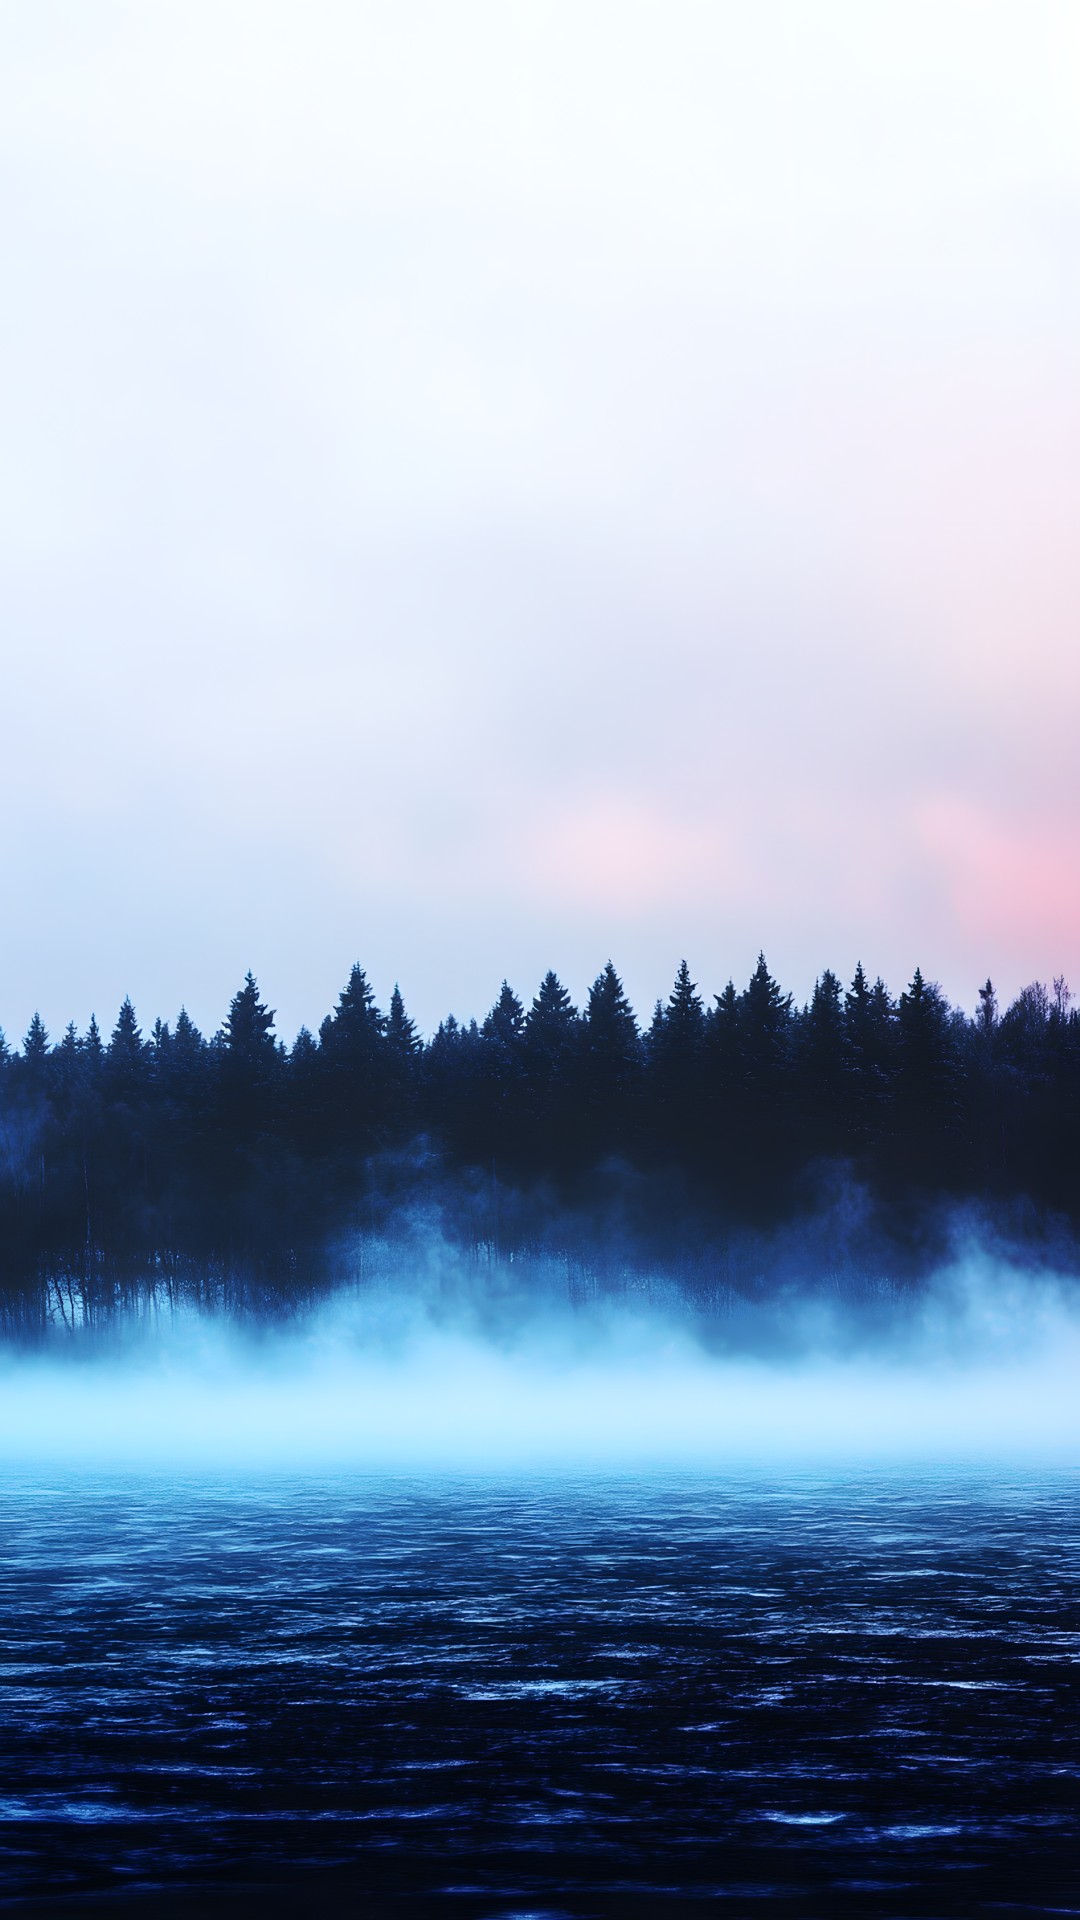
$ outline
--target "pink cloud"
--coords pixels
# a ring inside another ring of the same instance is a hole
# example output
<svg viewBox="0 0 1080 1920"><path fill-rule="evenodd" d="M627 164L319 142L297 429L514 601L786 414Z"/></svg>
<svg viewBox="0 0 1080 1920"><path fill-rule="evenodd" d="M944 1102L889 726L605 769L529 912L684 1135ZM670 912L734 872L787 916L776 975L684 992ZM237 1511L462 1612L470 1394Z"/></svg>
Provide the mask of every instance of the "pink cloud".
<svg viewBox="0 0 1080 1920"><path fill-rule="evenodd" d="M1025 960L1034 950L1058 955L1057 966L1066 965L1080 949L1080 893L1076 836L1063 822L1034 821L1016 827L958 797L941 796L919 807L916 821L925 859L936 867L947 904L958 930L983 942L988 953Z"/></svg>
<svg viewBox="0 0 1080 1920"><path fill-rule="evenodd" d="M622 919L684 902L689 889L742 887L744 876L731 836L718 827L685 818L673 819L627 796L603 795L582 802L537 825L526 838L524 856L519 863L520 878L530 898L555 907L594 908Z"/></svg>

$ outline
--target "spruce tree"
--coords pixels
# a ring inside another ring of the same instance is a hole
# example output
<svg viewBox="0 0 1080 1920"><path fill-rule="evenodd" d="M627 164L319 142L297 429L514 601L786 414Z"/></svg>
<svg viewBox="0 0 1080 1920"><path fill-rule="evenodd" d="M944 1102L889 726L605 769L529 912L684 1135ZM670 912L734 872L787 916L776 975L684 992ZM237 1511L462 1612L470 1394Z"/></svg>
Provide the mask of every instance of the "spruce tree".
<svg viewBox="0 0 1080 1920"><path fill-rule="evenodd" d="M22 1054L24 1061L34 1068L43 1068L49 1056L49 1037L39 1013L35 1011L23 1041Z"/></svg>
<svg viewBox="0 0 1080 1920"><path fill-rule="evenodd" d="M386 1026L385 1018L377 1007L373 990L362 967L354 962L333 1014L327 1016L320 1028L320 1043L329 1058L360 1065L369 1063L377 1057Z"/></svg>
<svg viewBox="0 0 1080 1920"><path fill-rule="evenodd" d="M250 969L245 976L244 984L232 999L223 1031L223 1041L230 1059L236 1064L264 1070L274 1057L273 1031L275 1015L261 1000L255 978Z"/></svg>
<svg viewBox="0 0 1080 1920"><path fill-rule="evenodd" d="M651 1149L659 1158L685 1162L701 1158L707 1125L704 1109L706 1018L703 1004L685 959L679 965L667 1004L657 1004L648 1040L647 1101Z"/></svg>
<svg viewBox="0 0 1080 1920"><path fill-rule="evenodd" d="M577 1145L586 1165L595 1165L614 1152L630 1151L637 1143L639 1115L637 1109L638 1082L642 1059L642 1045L634 1014L613 963L609 960L591 986L582 1022L579 1053L580 1127Z"/></svg>
<svg viewBox="0 0 1080 1920"><path fill-rule="evenodd" d="M582 1022L569 992L553 970L547 970L525 1017L523 1036L523 1056L526 1079L523 1091L524 1128L533 1170L537 1173L559 1175L573 1162L578 1152L576 1120L577 1080L577 1051Z"/></svg>
<svg viewBox="0 0 1080 1920"><path fill-rule="evenodd" d="M663 1046L688 1055L696 1052L703 1040L705 1025L704 1007L696 985L691 978L687 962L683 958L677 970L673 987L663 1014L660 1032Z"/></svg>
<svg viewBox="0 0 1080 1920"><path fill-rule="evenodd" d="M792 994L784 994L770 973L763 953L759 953L757 964L748 984L740 997L739 1012L741 1047L750 1087L768 1097L778 1076L790 1062Z"/></svg>
<svg viewBox="0 0 1080 1920"><path fill-rule="evenodd" d="M505 1173L520 1168L527 1125L526 1104L523 1096L525 1067L523 1042L525 1015L523 1004L505 979L497 999L480 1028L482 1047L472 1094L472 1109L467 1120L477 1158L494 1172Z"/></svg>
<svg viewBox="0 0 1080 1920"><path fill-rule="evenodd" d="M224 1149L248 1154L256 1138L267 1134L273 1123L273 1103L280 1065L273 1031L275 1014L261 999L255 978L249 969L241 988L233 997L213 1051L219 1098L218 1122L223 1132ZM239 1164L232 1164L231 1178L243 1178ZM229 1167L223 1164L222 1173L228 1173Z"/></svg>
<svg viewBox="0 0 1080 1920"><path fill-rule="evenodd" d="M497 1000L485 1019L481 1030L485 1038L494 1042L509 1053L516 1053L524 1032L525 1014L522 1003L508 983L504 980Z"/></svg>
<svg viewBox="0 0 1080 1920"><path fill-rule="evenodd" d="M976 1029L980 1035L988 1039L993 1035L998 1023L998 1011L996 991L989 976L978 992L978 1007L975 1020Z"/></svg>
<svg viewBox="0 0 1080 1920"><path fill-rule="evenodd" d="M296 1035L289 1053L290 1065L295 1069L302 1069L311 1065L318 1055L318 1047L309 1029L302 1025Z"/></svg>
<svg viewBox="0 0 1080 1920"><path fill-rule="evenodd" d="M421 1046L415 1023L406 1012L399 986L395 983L391 995L386 1030L386 1037L392 1052L401 1059L412 1060L420 1052Z"/></svg>
<svg viewBox="0 0 1080 1920"><path fill-rule="evenodd" d="M172 1059L189 1065L200 1060L205 1052L206 1044L202 1035L190 1017L185 1006L181 1006L177 1017L170 1050Z"/></svg>
<svg viewBox="0 0 1080 1920"><path fill-rule="evenodd" d="M851 1114L852 1064L845 1022L840 979L827 968L816 982L811 1000L799 1023L799 1065L806 1148L809 1155L837 1153L847 1145Z"/></svg>
<svg viewBox="0 0 1080 1920"><path fill-rule="evenodd" d="M108 1045L105 1062L107 1089L114 1099L133 1100L144 1091L147 1051L130 997L125 997Z"/></svg>
<svg viewBox="0 0 1080 1920"><path fill-rule="evenodd" d="M844 999L844 1023L851 1075L848 1131L854 1147L860 1151L869 1149L882 1135L895 1069L895 1007L880 975L871 987L861 960Z"/></svg>
<svg viewBox="0 0 1080 1920"><path fill-rule="evenodd" d="M395 983L390 1000L386 1027L387 1067L385 1122L388 1141L396 1146L404 1146L416 1131L418 1090L422 1068L423 1049L415 1023L407 1013L399 986Z"/></svg>
<svg viewBox="0 0 1080 1920"><path fill-rule="evenodd" d="M544 977L525 1019L524 1031L527 1053L535 1071L550 1072L573 1046L578 1034L579 1016L567 990L554 972L549 970Z"/></svg>
<svg viewBox="0 0 1080 1920"><path fill-rule="evenodd" d="M901 994L897 1011L897 1074L895 1087L896 1171L919 1180L947 1181L956 1175L955 1152L959 1130L958 1061L948 1006L937 983L927 982L918 966L907 989Z"/></svg>
<svg viewBox="0 0 1080 1920"><path fill-rule="evenodd" d="M708 1018L707 1040L716 1076L728 1087L734 1084L739 1074L741 1062L740 1047L740 1015L739 996L733 981L729 979L722 993L714 996L714 1006Z"/></svg>
<svg viewBox="0 0 1080 1920"><path fill-rule="evenodd" d="M329 1135L328 1145L354 1161L356 1155L371 1152L385 1137L387 1096L390 1061L386 1033L386 1020L376 1004L374 992L361 965L354 963L335 1009L320 1025L319 1043L323 1073L323 1119Z"/></svg>
<svg viewBox="0 0 1080 1920"><path fill-rule="evenodd" d="M739 1066L737 1082L728 1105L727 1157L729 1186L736 1204L758 1219L770 1218L785 1202L785 1192L798 1151L794 1102L792 996L783 992L771 974L762 952L745 990L738 996L737 1027Z"/></svg>

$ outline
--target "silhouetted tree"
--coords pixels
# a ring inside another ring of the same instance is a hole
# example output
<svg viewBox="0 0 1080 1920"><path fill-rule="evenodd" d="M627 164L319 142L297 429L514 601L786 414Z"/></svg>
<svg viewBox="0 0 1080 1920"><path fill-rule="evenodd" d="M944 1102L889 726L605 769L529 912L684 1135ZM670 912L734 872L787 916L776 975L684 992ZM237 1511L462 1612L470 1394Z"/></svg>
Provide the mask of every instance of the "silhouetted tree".
<svg viewBox="0 0 1080 1920"><path fill-rule="evenodd" d="M748 1210L759 1215L780 1206L796 1153L793 1070L794 1038L791 994L782 992L761 953L747 986L738 998L737 1021L739 1066L734 1108L735 1128L728 1142L734 1180Z"/></svg>
<svg viewBox="0 0 1080 1920"><path fill-rule="evenodd" d="M997 997L991 980L989 976L978 992L978 1006L975 1023L977 1031L982 1035L988 1037L995 1032L998 1022Z"/></svg>
<svg viewBox="0 0 1080 1920"><path fill-rule="evenodd" d="M144 1094L147 1075L147 1051L130 998L124 997L106 1054L106 1085L111 1099L130 1102L138 1099Z"/></svg>
<svg viewBox="0 0 1080 1920"><path fill-rule="evenodd" d="M386 1031L387 1039L393 1052L401 1059L412 1061L421 1049L415 1023L406 1012L399 986L395 983L391 996Z"/></svg>
<svg viewBox="0 0 1080 1920"><path fill-rule="evenodd" d="M331 1141L351 1158L369 1155L382 1141L389 1064L385 1018L376 1005L374 993L362 968L355 963L333 1013L320 1026L319 1044L324 1068L324 1114Z"/></svg>
<svg viewBox="0 0 1080 1920"><path fill-rule="evenodd" d="M523 1059L526 1077L526 1135L534 1173L564 1172L572 1163L576 1152L575 1121L576 1096L575 1073L581 1021L569 993L554 971L547 971L526 1014L523 1031Z"/></svg>
<svg viewBox="0 0 1080 1920"><path fill-rule="evenodd" d="M841 1153L852 1150L851 1101L853 1066L839 978L828 968L818 977L810 1003L800 1022L798 1062L805 1145L809 1155Z"/></svg>
<svg viewBox="0 0 1080 1920"><path fill-rule="evenodd" d="M703 1004L685 958L679 965L667 1004L658 1003L649 1035L647 1100L650 1119L650 1143L654 1153L686 1163L701 1158L705 1125L705 1065L706 1019Z"/></svg>
<svg viewBox="0 0 1080 1920"><path fill-rule="evenodd" d="M525 1019L523 1034L526 1057L530 1072L541 1084L550 1082L555 1075L564 1069L575 1050L579 1031L579 1016L567 990L554 972L549 970L544 977Z"/></svg>
<svg viewBox="0 0 1080 1920"><path fill-rule="evenodd" d="M586 1163L596 1163L611 1153L630 1150L637 1141L636 1099L642 1060L642 1046L634 1015L613 963L609 960L591 987L584 1014L578 1058L578 1081L580 1104L579 1152Z"/></svg>
<svg viewBox="0 0 1080 1920"><path fill-rule="evenodd" d="M35 1012L23 1041L22 1054L24 1061L33 1068L43 1070L49 1054L49 1038L39 1013Z"/></svg>
<svg viewBox="0 0 1080 1920"><path fill-rule="evenodd" d="M860 960L844 1001L844 1021L851 1075L851 1106L848 1132L855 1150L865 1152L880 1141L895 1076L895 1007L880 976L870 985Z"/></svg>
<svg viewBox="0 0 1080 1920"><path fill-rule="evenodd" d="M1060 1212L1080 1228L1080 1020L1064 977L1029 984L1001 1014L989 979L971 1016L955 1010L918 969L898 1002L859 965L846 993L827 969L800 1012L760 958L743 992L729 982L708 1013L684 960L643 1041L614 964L604 966L580 1016L555 972L547 972L527 1012L506 981L482 1024L447 1019L425 1045L395 988L385 1017L359 965L314 1039L305 1027L285 1049L251 973L233 999L219 1033L208 1044L185 1011L143 1034L128 998L105 1047L94 1018L82 1038L70 1022L55 1048L37 1014L17 1054L0 1041L0 1276L77 1274L87 1302L108 1294L107 1270L162 1272L193 1258L220 1266L275 1259L295 1272L310 1249L370 1228L384 1208L466 1169L452 1216L490 1245L542 1237L564 1204L603 1223L613 1194L632 1232L647 1224L657 1247L682 1246L746 1220L768 1227L792 1215L814 1192L803 1175L833 1158L852 1164L874 1202L916 1229L928 1201L966 1195Z"/></svg>
<svg viewBox="0 0 1080 1920"><path fill-rule="evenodd" d="M249 969L242 987L232 999L223 1031L224 1043L230 1060L238 1066L256 1072L267 1071L274 1054L273 1028L275 1015L260 999L256 980Z"/></svg>
<svg viewBox="0 0 1080 1920"><path fill-rule="evenodd" d="M918 967L911 982L899 999L897 1019L897 1071L895 1101L896 1152L899 1167L911 1177L922 1179L936 1171L948 1184L955 1178L958 1125L958 1064L947 1004L938 985L926 981Z"/></svg>
<svg viewBox="0 0 1080 1920"><path fill-rule="evenodd" d="M96 1017L92 1013L83 1044L84 1053L92 1073L96 1073L104 1059L104 1047Z"/></svg>
<svg viewBox="0 0 1080 1920"><path fill-rule="evenodd" d="M261 1001L256 980L249 970L239 991L233 996L216 1051L221 1123L228 1140L247 1154L255 1140L265 1136L272 1126L272 1098L278 1079L279 1060L273 1032L275 1014Z"/></svg>

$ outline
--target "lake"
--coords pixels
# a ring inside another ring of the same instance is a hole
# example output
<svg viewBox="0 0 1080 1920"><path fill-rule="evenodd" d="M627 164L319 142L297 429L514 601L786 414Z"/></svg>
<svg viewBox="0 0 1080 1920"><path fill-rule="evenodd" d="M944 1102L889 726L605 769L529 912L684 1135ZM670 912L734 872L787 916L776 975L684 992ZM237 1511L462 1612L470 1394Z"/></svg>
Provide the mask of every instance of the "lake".
<svg viewBox="0 0 1080 1920"><path fill-rule="evenodd" d="M1080 1912L1080 1484L1069 1470L842 1470L820 1472L477 1475L314 1473L290 1476L8 1470L2 1488L0 1899L25 1912L446 1914L472 1920L605 1916L957 1916Z"/></svg>

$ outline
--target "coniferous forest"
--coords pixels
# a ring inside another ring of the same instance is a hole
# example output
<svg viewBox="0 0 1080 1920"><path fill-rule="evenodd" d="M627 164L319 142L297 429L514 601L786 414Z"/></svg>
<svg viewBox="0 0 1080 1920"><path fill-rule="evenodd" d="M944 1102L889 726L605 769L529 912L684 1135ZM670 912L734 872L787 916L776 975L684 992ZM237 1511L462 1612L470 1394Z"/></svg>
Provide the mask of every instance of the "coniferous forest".
<svg viewBox="0 0 1080 1920"><path fill-rule="evenodd" d="M0 1039L0 1275L8 1308L32 1315L58 1275L105 1299L119 1276L263 1273L287 1291L397 1221L436 1218L441 1231L512 1258L519 1251L622 1248L706 1273L728 1246L751 1244L816 1217L828 1223L816 1257L825 1268L885 1246L890 1268L916 1270L934 1236L929 1224L959 1209L1069 1235L1080 1212L1080 1019L1064 981L1031 985L1003 1010L987 980L972 1016L953 1008L919 970L897 998L859 967L848 986L826 970L805 1007L781 989L761 956L749 982L704 1000L684 963L643 1031L609 962L579 1010L551 971L528 1005L505 983L483 1023L448 1020L422 1041L396 987L385 1012L357 965L316 1036L305 1029L286 1047L250 973L234 997L219 1032L204 1037L185 1012L144 1032L128 999L107 1036L95 1023L52 1040L36 1016L18 1050Z"/></svg>

